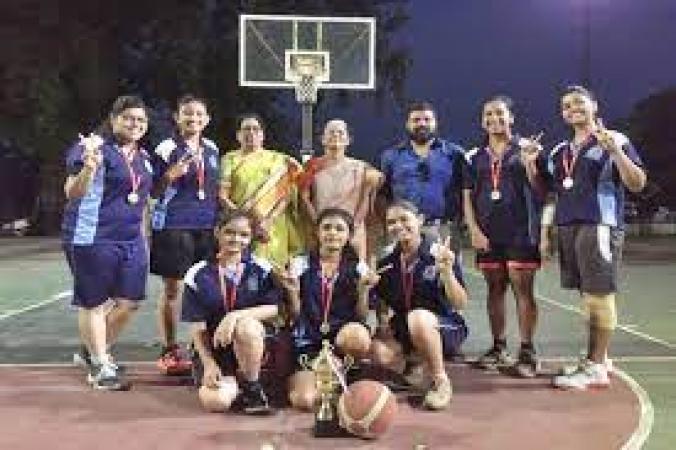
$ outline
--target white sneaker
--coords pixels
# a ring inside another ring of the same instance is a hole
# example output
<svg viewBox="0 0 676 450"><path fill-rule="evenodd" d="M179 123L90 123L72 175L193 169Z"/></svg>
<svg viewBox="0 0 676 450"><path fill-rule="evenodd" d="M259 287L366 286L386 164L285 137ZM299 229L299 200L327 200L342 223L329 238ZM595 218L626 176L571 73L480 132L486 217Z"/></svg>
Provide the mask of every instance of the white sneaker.
<svg viewBox="0 0 676 450"><path fill-rule="evenodd" d="M576 371L568 375L560 375L553 378L553 385L558 388L584 390L590 388L607 388L610 384L610 382L605 364L588 361L580 365Z"/></svg>
<svg viewBox="0 0 676 450"><path fill-rule="evenodd" d="M588 362L587 357L581 357L577 363L573 364L566 365L560 368L558 375L571 375L577 371L580 367ZM607 357L605 358L603 365L605 366L608 376L612 375L614 369L613 360Z"/></svg>

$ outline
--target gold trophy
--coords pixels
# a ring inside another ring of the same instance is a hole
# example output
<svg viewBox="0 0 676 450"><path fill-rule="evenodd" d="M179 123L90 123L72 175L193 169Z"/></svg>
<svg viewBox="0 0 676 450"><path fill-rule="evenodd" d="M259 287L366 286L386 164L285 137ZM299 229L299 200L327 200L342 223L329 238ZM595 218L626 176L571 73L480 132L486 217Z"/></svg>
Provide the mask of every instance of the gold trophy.
<svg viewBox="0 0 676 450"><path fill-rule="evenodd" d="M315 420L314 433L315 437L334 437L344 435L339 425L336 408L340 389L346 389L345 372L352 364L351 358L347 357L342 361L333 353L333 348L326 338L322 343L322 348L315 359L308 361L307 355L301 355L301 365L314 372L318 401L315 413Z"/></svg>

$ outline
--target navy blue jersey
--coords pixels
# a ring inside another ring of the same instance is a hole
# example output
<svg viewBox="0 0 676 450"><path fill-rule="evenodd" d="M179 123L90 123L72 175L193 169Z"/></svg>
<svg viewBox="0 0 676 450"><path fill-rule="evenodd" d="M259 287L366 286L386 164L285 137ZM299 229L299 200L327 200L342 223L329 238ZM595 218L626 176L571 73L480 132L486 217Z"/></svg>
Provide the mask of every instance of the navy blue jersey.
<svg viewBox="0 0 676 450"><path fill-rule="evenodd" d="M385 176L385 183L384 188L390 199L398 200L402 199L412 202L427 219L454 219L459 211L459 197L461 185L461 172L464 161L462 149L458 145L439 139L435 139L426 158L421 158L412 148L408 141L401 145L384 151L381 158L381 170Z"/></svg>
<svg viewBox="0 0 676 450"><path fill-rule="evenodd" d="M471 190L471 198L477 224L492 244L514 247L530 247L538 245L542 201L534 192L528 180L525 169L520 159L520 147L513 141L503 154L499 164L499 177L495 177L499 199L495 200L491 197L494 189L491 166L495 163L488 148L475 148L466 153L467 162L463 176L463 188Z"/></svg>
<svg viewBox="0 0 676 450"><path fill-rule="evenodd" d="M102 162L97 169L87 192L83 197L69 200L65 206L62 225L62 235L64 243L76 245L89 245L97 243L116 243L136 241L142 237L141 227L142 217L151 186L153 170L146 152L140 148L134 155L130 165L134 175L139 181L136 192L138 196L136 203L129 202L128 196L132 191L133 184L126 158L114 140L108 138L101 147ZM79 143L68 149L66 157L67 174L73 176L80 172L84 164L82 158L84 147Z"/></svg>
<svg viewBox="0 0 676 450"><path fill-rule="evenodd" d="M320 263L317 254L307 256L298 256L293 259L291 265L292 272L300 278L300 315L298 324L317 331L324 319L324 306L322 302L322 280ZM358 298L357 286L360 275L364 269L362 263L341 261L337 274L332 281L332 292L330 306L328 310L328 322L332 332L339 330L346 322L360 321L356 309Z"/></svg>
<svg viewBox="0 0 676 450"><path fill-rule="evenodd" d="M404 280L402 273L401 250L397 244L387 255L378 262L378 269L389 265L393 266L381 274L381 278L375 289L377 296L384 301L394 311L395 317L402 318L412 309L421 308L426 309L438 315L446 317L452 317L457 314L448 299L437 269L433 253L432 246L427 240L423 240L419 247L417 257L410 270L412 274L412 285L410 303L410 308L406 303L404 292ZM455 258L453 269L456 279L464 286L462 270L459 264L459 258Z"/></svg>
<svg viewBox="0 0 676 450"><path fill-rule="evenodd" d="M593 135L579 150L570 175L573 181L572 187L563 187L566 176L565 164L573 158L573 154L570 142L565 141L556 146L547 157L540 159L540 170L546 174L550 189L557 194L556 216L555 220L557 225L581 224L600 224L612 226L623 226L624 187L620 179L618 171L609 154L598 145ZM623 133L611 132L616 143L634 163L642 167L642 163L637 151Z"/></svg>
<svg viewBox="0 0 676 450"><path fill-rule="evenodd" d="M274 285L271 274L271 264L265 260L254 257L245 257L242 262L243 266L238 278L236 273L226 273L224 279L227 293L235 286L236 292L236 301L232 310L228 303L229 299L224 297L221 287L218 263L202 261L192 266L187 272L184 279L184 289L182 303L181 320L185 322L202 322L206 323L208 333L211 337L221 321L229 311L240 310L262 305L277 305L281 298L281 290Z"/></svg>
<svg viewBox="0 0 676 450"><path fill-rule="evenodd" d="M152 216L152 226L154 230L169 229L209 229L215 226L218 204L219 180L219 148L211 141L202 137L201 144L201 151L202 157L194 159L190 164L186 173L171 184L160 195ZM159 182L169 167L193 153L186 142L180 138L170 139L163 140L155 149L153 161L155 172L155 181ZM205 195L203 199L199 197L200 185L198 174L202 169L204 175L202 189Z"/></svg>

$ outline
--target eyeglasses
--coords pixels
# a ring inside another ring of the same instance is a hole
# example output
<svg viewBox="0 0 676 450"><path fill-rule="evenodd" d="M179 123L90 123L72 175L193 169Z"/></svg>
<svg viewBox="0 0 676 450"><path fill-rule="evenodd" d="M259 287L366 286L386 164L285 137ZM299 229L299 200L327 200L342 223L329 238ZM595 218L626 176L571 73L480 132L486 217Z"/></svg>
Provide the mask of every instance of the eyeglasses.
<svg viewBox="0 0 676 450"><path fill-rule="evenodd" d="M418 176L419 177L421 181L425 181L426 182L430 180L430 167L427 161L419 161L417 166L417 170Z"/></svg>

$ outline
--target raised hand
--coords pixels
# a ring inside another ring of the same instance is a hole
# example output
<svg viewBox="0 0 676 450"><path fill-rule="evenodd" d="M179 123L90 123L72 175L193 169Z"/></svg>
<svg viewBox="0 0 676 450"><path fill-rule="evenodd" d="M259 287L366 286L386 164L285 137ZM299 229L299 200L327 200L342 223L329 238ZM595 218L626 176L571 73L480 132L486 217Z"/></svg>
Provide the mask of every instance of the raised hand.
<svg viewBox="0 0 676 450"><path fill-rule="evenodd" d="M443 244L437 244L436 250L433 255L435 259L436 264L439 271L447 271L452 269L456 257L455 253L451 248L450 242L450 237L446 237Z"/></svg>
<svg viewBox="0 0 676 450"><path fill-rule="evenodd" d="M617 154L620 150L613 136L611 131L605 128L604 124L601 118L596 118L596 128L592 133L596 139L600 147L604 150L611 154Z"/></svg>
<svg viewBox="0 0 676 450"><path fill-rule="evenodd" d="M195 155L190 152L178 161L170 166L165 173L165 177L167 178L170 183L185 175L187 172L191 163L194 159Z"/></svg>
<svg viewBox="0 0 676 450"><path fill-rule="evenodd" d="M530 164L535 162L538 156L543 149L542 144L541 146L540 141L544 133L542 131L536 135L531 136L527 138L520 138L518 144L521 150L520 155L521 160L524 165Z"/></svg>
<svg viewBox="0 0 676 450"><path fill-rule="evenodd" d="M83 147L82 161L85 167L93 172L98 168L102 161L103 157L101 151L101 145L105 142L100 136L93 133L91 133L87 136L79 135L80 143Z"/></svg>
<svg viewBox="0 0 676 450"><path fill-rule="evenodd" d="M294 294L300 292L300 281L299 277L292 273L290 269L282 267L276 263L272 262L273 269L272 273L275 278L283 288L290 294Z"/></svg>

